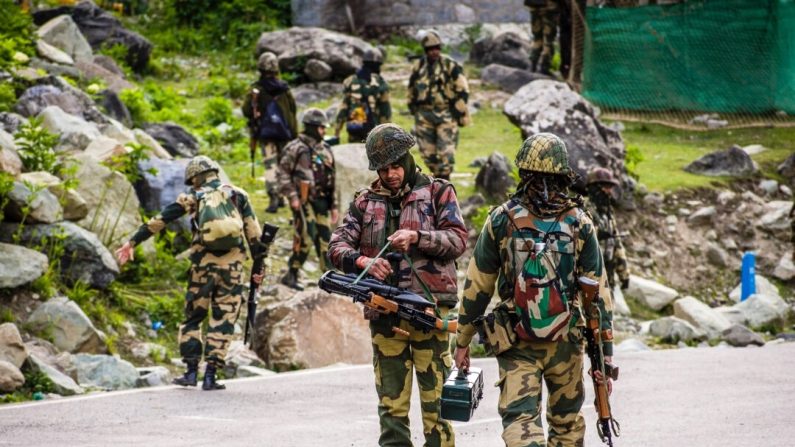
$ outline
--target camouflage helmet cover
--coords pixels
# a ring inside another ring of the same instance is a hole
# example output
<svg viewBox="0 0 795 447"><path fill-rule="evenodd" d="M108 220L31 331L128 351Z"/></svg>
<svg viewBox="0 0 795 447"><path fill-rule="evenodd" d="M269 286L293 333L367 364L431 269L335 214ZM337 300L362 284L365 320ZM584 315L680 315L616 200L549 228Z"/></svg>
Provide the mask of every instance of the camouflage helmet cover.
<svg viewBox="0 0 795 447"><path fill-rule="evenodd" d="M259 57L257 63L257 68L262 71L269 72L279 72L279 64L277 56L271 52L263 52Z"/></svg>
<svg viewBox="0 0 795 447"><path fill-rule="evenodd" d="M370 170L377 170L397 161L407 153L410 148L414 146L415 141L411 134L407 132L397 125L392 123L386 123L375 127L368 135L365 144Z"/></svg>
<svg viewBox="0 0 795 447"><path fill-rule="evenodd" d="M432 30L429 30L422 36L421 41L422 46L426 49L428 48L441 46L443 43L441 38L437 32Z"/></svg>
<svg viewBox="0 0 795 447"><path fill-rule="evenodd" d="M383 63L383 57L381 51L377 48L373 48L371 49L367 49L363 54L362 60L365 62Z"/></svg>
<svg viewBox="0 0 795 447"><path fill-rule="evenodd" d="M586 178L586 185L597 184L608 184L616 186L620 186L618 180L616 179L611 171L605 168L601 167L596 167L589 171Z"/></svg>
<svg viewBox="0 0 795 447"><path fill-rule="evenodd" d="M320 126L327 127L328 125L328 120L325 112L317 108L310 108L305 110L302 116L302 123L306 125Z"/></svg>
<svg viewBox="0 0 795 447"><path fill-rule="evenodd" d="M201 155L193 158L187 165L185 171L185 185L190 186L192 178L200 174L210 171L215 171L217 174L220 170L220 168L216 162L206 156Z"/></svg>
<svg viewBox="0 0 795 447"><path fill-rule="evenodd" d="M520 169L537 172L552 174L567 175L571 174L571 169L568 163L568 155L565 142L556 135L549 133L538 133L527 138L523 143L516 157L515 162L516 166Z"/></svg>

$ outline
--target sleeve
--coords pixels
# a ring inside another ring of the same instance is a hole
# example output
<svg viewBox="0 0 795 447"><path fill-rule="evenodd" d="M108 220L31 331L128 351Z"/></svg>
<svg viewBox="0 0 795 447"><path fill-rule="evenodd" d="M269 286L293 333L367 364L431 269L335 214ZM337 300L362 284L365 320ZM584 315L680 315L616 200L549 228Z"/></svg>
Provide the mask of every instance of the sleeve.
<svg viewBox="0 0 795 447"><path fill-rule="evenodd" d="M452 84L453 96L451 106L451 112L461 126L465 126L471 123L467 103L468 103L469 91L468 82L464 74L462 67L458 63L454 62L451 72L450 77Z"/></svg>
<svg viewBox="0 0 795 447"><path fill-rule="evenodd" d="M157 215L139 227L132 237L130 241L133 246L138 245L159 232L171 222L176 220L188 213L192 213L195 208L196 202L195 197L191 194L183 193L178 196L176 201L167 206Z"/></svg>
<svg viewBox="0 0 795 447"><path fill-rule="evenodd" d="M595 229L590 219L583 215L583 221L579 232L579 236L577 242L579 249L579 253L577 261L577 277L584 276L600 283L600 295L601 299L598 305L601 317L600 326L602 331L612 331L612 325L613 309L612 296L608 285L606 269L603 268L603 261ZM605 341L603 347L605 356L612 355L612 341ZM584 309L586 313L590 309Z"/></svg>
<svg viewBox="0 0 795 447"><path fill-rule="evenodd" d="M346 273L354 273L358 272L355 262L361 254L359 251L362 226L362 221L363 213L360 208L363 202L357 198L351 204L341 224L333 232L330 239L328 249L328 255L331 262L335 267Z"/></svg>
<svg viewBox="0 0 795 447"><path fill-rule="evenodd" d="M391 122L392 110L391 111L390 95L389 86L383 78L381 78L381 86L380 93L378 97L379 125L380 124Z"/></svg>
<svg viewBox="0 0 795 447"><path fill-rule="evenodd" d="M247 118L249 122L249 127L252 123L253 113L253 108L251 103L252 97L252 90L253 86L251 86L244 97L241 109L243 116Z"/></svg>
<svg viewBox="0 0 795 447"><path fill-rule="evenodd" d="M343 83L343 97L341 105L336 118L336 121L339 125L346 122L348 117L350 113L351 91L351 77L345 79Z"/></svg>
<svg viewBox="0 0 795 447"><path fill-rule="evenodd" d="M418 250L429 256L447 260L456 259L464 252L468 233L457 200L455 191L451 184L444 182L433 196L436 205L436 229L428 231L419 231L417 246ZM439 183L435 180L432 184L432 189Z"/></svg>
<svg viewBox="0 0 795 447"><path fill-rule="evenodd" d="M285 114L285 118L290 129L291 135L295 138L298 134L298 127L297 120L296 116L297 110L296 102L291 90L289 90L285 93L287 100L287 113Z"/></svg>
<svg viewBox="0 0 795 447"><path fill-rule="evenodd" d="M417 111L417 106L416 102L417 98L416 86L417 78L419 74L420 61L417 61L412 68L412 71L409 80L407 92L407 102L410 113L415 114Z"/></svg>
<svg viewBox="0 0 795 447"><path fill-rule="evenodd" d="M299 193L293 181L293 167L296 166L300 144L289 144L285 148L284 153L279 162L277 172L278 191L289 200L299 197Z"/></svg>
<svg viewBox="0 0 795 447"><path fill-rule="evenodd" d="M332 167L330 175L331 176L329 189L328 193L330 209L337 209L336 184L336 161L334 157L333 152L329 145L326 148L331 158L332 162Z"/></svg>
<svg viewBox="0 0 795 447"><path fill-rule="evenodd" d="M242 217L244 228L244 233L250 247L252 247L252 255L254 255L254 247L259 245L262 232L260 225L251 205L248 195L246 192L236 187L235 192L237 197L235 202Z"/></svg>

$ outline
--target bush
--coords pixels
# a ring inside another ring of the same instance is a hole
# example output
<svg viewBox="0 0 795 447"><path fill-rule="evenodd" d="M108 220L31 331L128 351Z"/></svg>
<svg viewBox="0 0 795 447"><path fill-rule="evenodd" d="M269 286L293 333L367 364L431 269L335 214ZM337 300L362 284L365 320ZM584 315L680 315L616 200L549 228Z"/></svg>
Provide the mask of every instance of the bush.
<svg viewBox="0 0 795 447"><path fill-rule="evenodd" d="M8 83L2 83L0 86L0 112L6 112L10 111L16 102L16 93L14 88L12 84Z"/></svg>
<svg viewBox="0 0 795 447"><path fill-rule="evenodd" d="M0 70L4 70L20 63L14 59L14 55L18 52L31 56L35 56L34 33L34 29L32 20L29 14L24 13L15 2L11 0L0 0L0 39Z"/></svg>
<svg viewBox="0 0 795 447"><path fill-rule="evenodd" d="M16 143L18 147L18 153L25 170L29 172L42 171L58 174L63 167L59 161L53 148L59 143L59 137L41 126L42 120L39 118L30 118L29 122L23 124L19 129L16 135Z"/></svg>

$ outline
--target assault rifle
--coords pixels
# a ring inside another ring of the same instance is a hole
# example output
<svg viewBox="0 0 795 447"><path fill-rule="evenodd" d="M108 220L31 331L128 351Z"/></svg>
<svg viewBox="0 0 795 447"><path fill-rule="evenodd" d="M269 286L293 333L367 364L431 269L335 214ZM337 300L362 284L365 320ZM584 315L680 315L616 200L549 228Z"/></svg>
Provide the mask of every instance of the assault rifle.
<svg viewBox="0 0 795 447"><path fill-rule="evenodd" d="M279 227L265 223L262 230L262 234L260 241L262 244L262 252L255 256L252 268L252 276L249 287L249 293L247 301L247 315L244 333L244 344L249 343L251 327L254 325L254 320L256 312L257 303L257 299L256 295L259 285L254 282L253 275L262 272L264 261L268 254L268 250L275 237Z"/></svg>
<svg viewBox="0 0 795 447"><path fill-rule="evenodd" d="M260 93L259 89L255 88L251 90L251 96L252 114L249 146L251 162L251 177L255 178L256 151L258 142L258 129L260 118L260 112L258 108L258 98Z"/></svg>
<svg viewBox="0 0 795 447"><path fill-rule="evenodd" d="M579 277L580 288L583 293L583 308L586 319L586 327L584 333L587 343L587 352L591 365L591 374L595 392L595 406L598 414L597 429L600 439L610 447L613 447L612 435L620 436L620 424L612 417L607 384L607 378L618 379L619 368L605 361L603 351L603 341L612 341L612 331L601 331L601 314L598 305L602 299L598 294L600 286L598 282L585 277ZM595 371L600 371L603 379L601 384L596 376Z"/></svg>
<svg viewBox="0 0 795 447"><path fill-rule="evenodd" d="M435 305L423 297L405 289L391 286L372 278L362 279L356 283L356 274L342 274L332 271L328 271L322 275L318 283L319 287L326 292L345 295L369 308L384 314L395 314L407 321L414 327L425 332L437 330L455 333L457 329L457 320L445 320L437 317L434 312ZM392 330L408 337L408 332L394 326Z"/></svg>

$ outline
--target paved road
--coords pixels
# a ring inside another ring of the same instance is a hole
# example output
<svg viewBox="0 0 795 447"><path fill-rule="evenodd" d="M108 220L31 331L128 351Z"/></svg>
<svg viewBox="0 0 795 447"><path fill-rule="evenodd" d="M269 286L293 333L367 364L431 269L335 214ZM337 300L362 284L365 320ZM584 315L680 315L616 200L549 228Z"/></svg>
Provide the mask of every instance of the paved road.
<svg viewBox="0 0 795 447"><path fill-rule="evenodd" d="M172 387L97 394L44 402L0 406L0 445L31 446L284 446L372 446L377 445L378 425L371 367L367 366L348 366L286 373L269 377L229 381L227 391L211 393ZM795 445L795 342L760 348L712 348L673 350L617 355L622 371L613 396L614 414L623 426L622 436L616 440L615 446L788 447ZM471 423L454 423L458 446L501 447L501 423L496 411L497 389L487 386L484 402ZM586 408L587 424L586 446L599 446L594 427L595 416L592 404ZM422 445L418 400L415 390L412 413L414 445ZM474 364L484 368L488 385L496 380L496 361L482 358Z"/></svg>

